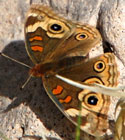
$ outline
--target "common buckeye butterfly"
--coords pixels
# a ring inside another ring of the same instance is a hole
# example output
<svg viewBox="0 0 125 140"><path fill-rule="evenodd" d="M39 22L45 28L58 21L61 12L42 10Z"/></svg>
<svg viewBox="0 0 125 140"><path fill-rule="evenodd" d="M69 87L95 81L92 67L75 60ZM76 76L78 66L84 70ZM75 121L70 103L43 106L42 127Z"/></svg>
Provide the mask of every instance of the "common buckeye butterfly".
<svg viewBox="0 0 125 140"><path fill-rule="evenodd" d="M39 77L42 77L43 83L47 93L56 105L64 114L68 118L75 124L77 125L77 119L80 110L81 111L81 117L82 120L81 125L81 129L92 135L96 136L100 136L104 135L107 130L109 126L108 119L108 114L110 103L110 98L109 96L94 92L86 89L82 90L66 83L54 76L57 74L82 83L88 83L86 84L96 83L107 86L113 87L117 85L118 72L115 60L115 56L111 53L106 53L100 56L90 59L89 60L87 56L89 52L93 47L101 41L101 37L97 29L89 25L79 24L63 18L54 13L49 7L41 5L33 4L27 14L25 25L25 37L26 49L28 54L35 65L30 71L31 75ZM78 105L82 104L82 108L80 109Z"/></svg>

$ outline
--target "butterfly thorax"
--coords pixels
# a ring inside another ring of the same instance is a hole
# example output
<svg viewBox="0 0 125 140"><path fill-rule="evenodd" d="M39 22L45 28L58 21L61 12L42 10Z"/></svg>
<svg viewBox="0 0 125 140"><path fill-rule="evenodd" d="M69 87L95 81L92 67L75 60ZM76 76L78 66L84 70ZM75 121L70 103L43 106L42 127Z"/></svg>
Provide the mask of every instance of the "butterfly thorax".
<svg viewBox="0 0 125 140"><path fill-rule="evenodd" d="M52 61L44 63L36 64L30 71L30 75L34 76L35 77L42 77L43 75L45 76L46 74L46 77L54 75L68 69L70 69L75 66L78 65L79 65L84 62L86 62L84 61L88 58L87 57L79 56L74 56L72 57L67 57L56 61Z"/></svg>

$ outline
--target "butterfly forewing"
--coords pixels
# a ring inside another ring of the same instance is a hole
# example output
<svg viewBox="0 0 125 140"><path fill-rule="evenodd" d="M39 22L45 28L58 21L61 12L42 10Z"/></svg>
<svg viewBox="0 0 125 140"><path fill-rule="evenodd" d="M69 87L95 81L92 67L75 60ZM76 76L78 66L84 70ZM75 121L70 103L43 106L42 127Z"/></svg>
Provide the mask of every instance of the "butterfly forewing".
<svg viewBox="0 0 125 140"><path fill-rule="evenodd" d="M49 7L40 5L32 5L30 9L27 14L25 25L25 30L26 48L28 53L30 57L34 63L38 63L46 61L50 61L50 57L57 47L61 45L67 37L71 35L74 30L74 26L75 26L72 22L65 20L53 12Z"/></svg>
<svg viewBox="0 0 125 140"><path fill-rule="evenodd" d="M96 136L100 136L104 135L109 127L108 117L108 113L110 104L110 97L102 94L100 93L96 93L86 89L82 90L73 86L70 85L62 81L54 76L49 76L51 77L43 77L43 83L45 88L47 92L50 97L62 112L75 124L77 124L77 118L79 114L80 108L80 104L82 104L81 115L82 122L81 123L81 129L92 135ZM71 79L75 81L81 82L89 84L96 83L112 87L117 85L118 73L114 55L110 53L105 54L89 60L87 61L83 59L83 63L79 63L81 64L75 66L75 64L69 68L67 68L64 70L59 72L59 74L67 78ZM55 99L56 96L56 101Z"/></svg>
<svg viewBox="0 0 125 140"><path fill-rule="evenodd" d="M89 25L79 24L78 24L69 20L67 20L59 16L55 13L49 7L41 5L32 5L30 9L27 14L25 25L25 32L26 48L29 55L33 62L38 64L39 63L44 63L63 58L63 57L72 56L82 55L86 56L89 52L96 44L100 42L101 38L101 37L97 29Z"/></svg>

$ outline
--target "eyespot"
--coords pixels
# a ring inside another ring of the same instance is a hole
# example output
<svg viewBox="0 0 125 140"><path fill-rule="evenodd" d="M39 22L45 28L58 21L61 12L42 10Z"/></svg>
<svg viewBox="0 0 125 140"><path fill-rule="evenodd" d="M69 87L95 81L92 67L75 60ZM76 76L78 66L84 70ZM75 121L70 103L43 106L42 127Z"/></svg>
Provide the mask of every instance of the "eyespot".
<svg viewBox="0 0 125 140"><path fill-rule="evenodd" d="M63 27L62 26L62 25L55 23L51 24L50 24L48 28L50 32L55 33L60 33L64 31Z"/></svg>
<svg viewBox="0 0 125 140"><path fill-rule="evenodd" d="M96 72L100 72L104 71L105 67L106 67L104 62L100 60L98 61L94 64L94 69Z"/></svg>
<svg viewBox="0 0 125 140"><path fill-rule="evenodd" d="M89 105L97 105L98 99L94 96L90 96L87 101Z"/></svg>
<svg viewBox="0 0 125 140"><path fill-rule="evenodd" d="M84 40L89 37L88 36L88 35L84 33L78 33L75 38L78 40Z"/></svg>
<svg viewBox="0 0 125 140"><path fill-rule="evenodd" d="M99 98L96 93L90 93L84 97L85 104L90 107L92 106L96 106L98 104L99 100Z"/></svg>

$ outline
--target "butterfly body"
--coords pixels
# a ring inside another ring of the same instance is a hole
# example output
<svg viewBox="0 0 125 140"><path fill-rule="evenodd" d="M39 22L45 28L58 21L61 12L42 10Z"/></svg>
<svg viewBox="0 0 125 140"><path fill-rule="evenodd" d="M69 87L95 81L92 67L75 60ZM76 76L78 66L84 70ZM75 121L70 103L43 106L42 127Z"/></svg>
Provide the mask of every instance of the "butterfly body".
<svg viewBox="0 0 125 140"><path fill-rule="evenodd" d="M96 83L107 86L113 87L117 85L118 74L117 67L115 60L115 56L111 53L107 53L96 57L91 59L88 58L88 53L96 44L100 42L101 37L98 31L93 27L89 25L79 24L63 18L54 13L51 9L45 6L39 5L32 5L27 15L25 26L26 49L32 61L34 62L35 66L30 70L30 74L37 77L42 77L43 83L47 93L56 105L64 114L70 120L77 125L77 119L81 110L81 118L82 120L81 125L81 129L92 135L97 136L103 136L109 127L108 113L110 104L110 97L100 93L96 93L86 89L82 90L66 83L54 76L57 74L81 83L90 84ZM80 103L82 107L80 111Z"/></svg>

